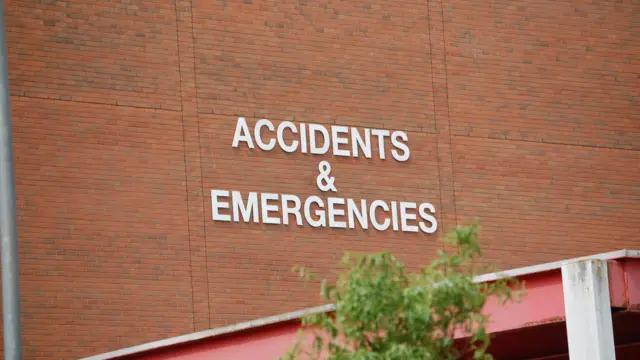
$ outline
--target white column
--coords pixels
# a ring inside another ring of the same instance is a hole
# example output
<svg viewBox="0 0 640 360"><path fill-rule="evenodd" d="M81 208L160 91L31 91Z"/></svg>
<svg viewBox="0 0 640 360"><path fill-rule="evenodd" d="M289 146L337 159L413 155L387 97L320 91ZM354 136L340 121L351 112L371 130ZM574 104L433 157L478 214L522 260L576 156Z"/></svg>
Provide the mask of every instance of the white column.
<svg viewBox="0 0 640 360"><path fill-rule="evenodd" d="M562 274L569 356L571 360L615 360L615 350L609 290L608 269L606 261L594 260L585 260L562 265Z"/></svg>

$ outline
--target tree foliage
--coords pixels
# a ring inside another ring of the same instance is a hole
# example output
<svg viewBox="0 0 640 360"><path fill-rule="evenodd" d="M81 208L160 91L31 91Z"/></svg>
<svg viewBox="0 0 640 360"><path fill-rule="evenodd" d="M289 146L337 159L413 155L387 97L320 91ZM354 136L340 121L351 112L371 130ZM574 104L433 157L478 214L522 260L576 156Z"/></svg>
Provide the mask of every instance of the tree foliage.
<svg viewBox="0 0 640 360"><path fill-rule="evenodd" d="M359 255L345 254L342 264L345 268L334 284L322 280L321 295L335 305L335 312L311 315L303 318L303 328L313 333L311 346L303 347L303 337L283 359L288 360L308 359L347 360L414 360L493 359L486 351L491 339L486 330L487 318L480 312L489 296L496 296L502 302L515 298L519 291L519 283L514 279L505 277L490 283L475 283L472 277L487 268L475 266L476 261L482 254L478 241L479 231L477 223L459 227L444 236L444 240L458 249L458 253L450 254L439 251L436 259L429 265L414 272L409 272L403 263L388 252ZM455 330L466 332L468 341L462 348L453 342ZM308 279L314 276L302 267L299 274Z"/></svg>

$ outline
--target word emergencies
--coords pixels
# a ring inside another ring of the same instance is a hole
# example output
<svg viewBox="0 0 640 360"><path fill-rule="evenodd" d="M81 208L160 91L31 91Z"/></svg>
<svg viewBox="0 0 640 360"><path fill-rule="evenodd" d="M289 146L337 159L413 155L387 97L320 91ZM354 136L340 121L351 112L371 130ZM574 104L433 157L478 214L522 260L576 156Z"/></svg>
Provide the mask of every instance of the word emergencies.
<svg viewBox="0 0 640 360"><path fill-rule="evenodd" d="M437 229L437 221L435 217L435 207L430 203L419 203L406 201L356 200L350 198L310 196L303 200L292 194L284 194L249 192L245 195L238 191L219 190L215 189L211 191L212 207L212 217L214 221L277 224L289 225L292 216L299 227L305 223L314 228L326 227L354 229L358 227L365 230L371 227L381 232L391 228L393 231L434 233ZM407 133L400 131L393 131L378 129L361 129L350 127L333 125L328 128L319 124L297 124L287 121L281 122L276 128L272 122L264 118L257 122L252 133L244 117L239 117L231 146L237 148L243 143L250 149L257 147L264 151L271 151L277 146L284 151L290 153L297 151L318 155L326 154L330 149L334 156L345 156L358 157L362 154L369 159L376 154L381 160L386 158L386 138L390 139L392 147L390 154L396 161L405 162L410 158ZM331 176L331 164L323 159L318 166L319 174L316 180L317 187L323 192L337 192L335 177ZM264 128L273 134L269 139L265 139L262 134ZM292 135L295 140L285 140L285 130ZM377 147L374 152L374 142Z"/></svg>

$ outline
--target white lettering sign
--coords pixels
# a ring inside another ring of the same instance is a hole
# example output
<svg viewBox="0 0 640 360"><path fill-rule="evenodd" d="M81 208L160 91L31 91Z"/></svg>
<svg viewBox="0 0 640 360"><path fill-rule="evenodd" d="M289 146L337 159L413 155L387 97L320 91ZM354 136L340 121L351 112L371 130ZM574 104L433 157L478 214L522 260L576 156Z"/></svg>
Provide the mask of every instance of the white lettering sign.
<svg viewBox="0 0 640 360"><path fill-rule="evenodd" d="M372 227L379 231L391 230L396 231L431 234L436 232L438 223L435 217L435 207L429 202L418 203L414 202L355 199L332 196L323 199L318 196L310 196L303 200L292 194L286 194L230 191L213 189L211 193L212 207L212 217L213 221L275 224L304 226L349 229L360 228L366 230ZM298 152L319 155L330 154L343 157L360 157L386 159L388 154L397 162L407 162L410 157L407 132L401 131L392 131L385 129L360 129L348 126L295 123L288 121L281 122L277 127L268 119L261 119L256 122L252 132L244 117L238 117L231 147L238 148L243 144L250 149L258 148L263 151L271 151L277 147L288 153ZM323 192L338 193L335 177L331 175L331 164L324 159L318 165L317 188ZM391 146L387 148L389 141Z"/></svg>
<svg viewBox="0 0 640 360"><path fill-rule="evenodd" d="M361 153L369 159L375 154L380 159L386 159L388 154L386 146L388 138L392 146L390 154L393 159L400 162L406 162L410 156L410 151L408 145L408 137L405 131L392 131L384 129L360 129L353 127L335 125L327 126L320 124L308 124L302 123L297 125L289 121L283 121L276 128L270 120L260 119L255 125L252 138L251 132L245 118L239 117L237 121L236 128L231 147L237 148L243 143L250 149L257 147L264 151L270 151L277 147L288 153L292 153L297 151L319 155L330 153L335 156L348 157L359 157ZM292 135L295 139L287 143L285 139L285 132Z"/></svg>

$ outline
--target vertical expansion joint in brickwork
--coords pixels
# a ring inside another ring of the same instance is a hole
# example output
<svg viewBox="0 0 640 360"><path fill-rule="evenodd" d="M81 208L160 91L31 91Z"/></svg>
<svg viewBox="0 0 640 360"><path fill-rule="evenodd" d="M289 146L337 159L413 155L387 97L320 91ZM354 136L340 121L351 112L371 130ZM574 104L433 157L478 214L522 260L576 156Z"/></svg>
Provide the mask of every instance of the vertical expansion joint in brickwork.
<svg viewBox="0 0 640 360"><path fill-rule="evenodd" d="M202 175L204 171L203 166L203 160L202 149L200 145L202 143L201 134L200 120L199 118L198 87L196 67L196 57L195 46L196 42L194 30L193 7L193 0L188 0L191 17L190 25L192 46L192 64L194 84L195 100L195 115L197 123L197 130L198 152L200 167L200 176L199 193L200 193L203 212L202 213L202 226L204 239L205 257L206 280L207 290L207 318L208 328L211 328L211 306L209 296L210 292L209 281L207 237L206 223L207 219L204 209L206 205L206 200L204 196L204 180Z"/></svg>
<svg viewBox="0 0 640 360"><path fill-rule="evenodd" d="M441 215L442 228L444 232L457 224L457 211L455 201L455 178L453 162L451 124L449 108L448 85L446 59L446 49L444 31L444 12L442 3L431 0L427 2L427 9L429 49L433 100L432 108L435 124L436 141L437 145L436 150L440 191Z"/></svg>
<svg viewBox="0 0 640 360"><path fill-rule="evenodd" d="M193 33L193 18L191 1L177 1L175 5L176 17L176 35L177 35L181 98L181 112L183 136L185 187L187 199L188 231L190 250L190 255L193 327L195 332L210 327L210 320L211 316L209 300L208 271L206 240L205 212L204 207L205 201L202 195L202 157L200 143L200 127L197 109L197 94L195 58L195 41ZM206 303L206 314L200 311L202 303ZM205 284L201 281L202 276L195 275L204 272ZM200 254L201 250L195 250L204 248L204 254ZM206 316L206 324L201 319ZM195 104L191 100L195 99Z"/></svg>
<svg viewBox="0 0 640 360"><path fill-rule="evenodd" d="M439 136L441 131L438 127L438 121L436 113L435 100L435 93L436 93L434 76L433 59L433 52L432 29L431 31L432 23L432 19L430 13L430 0L427 0L427 7L426 5L428 26L429 52L430 68L432 85L432 89L434 101L432 101L432 111L435 123L436 123L435 127L437 136L435 141L439 144L436 147L436 154L439 165L440 161ZM442 190L442 180L439 175L439 200L441 205L443 203ZM444 219L439 220L445 229L447 224Z"/></svg>
<svg viewBox="0 0 640 360"><path fill-rule="evenodd" d="M175 4L176 20L176 38L179 67L180 99L180 106L182 130L183 160L185 191L186 200L187 223L187 227L189 246L189 262L191 282L191 300L193 321L192 321L193 331L196 331L195 318L196 317L195 310L193 279L192 272L193 274L193 266L191 256L192 247L191 238L190 219L191 215L189 209L190 198L188 189L187 156L185 135L184 102L182 89L183 85L182 78L182 63L180 53L181 53L180 44L180 34L179 25L181 17L178 7L178 0Z"/></svg>
<svg viewBox="0 0 640 360"><path fill-rule="evenodd" d="M455 187L455 165L453 159L454 156L453 151L452 140L450 103L449 90L449 72L447 64L447 54L446 37L443 42L444 52L445 77L446 93L447 118L450 149L450 162L452 170L453 203L455 219L457 225L458 220L456 200ZM443 2L441 2L441 7L443 35L446 34L445 23L445 18L443 6Z"/></svg>
<svg viewBox="0 0 640 360"><path fill-rule="evenodd" d="M449 82L448 77L449 73L447 63L447 53L445 21L444 6L444 1L440 0L441 21L443 38L442 40L444 68L444 77L445 85L444 94L445 98L447 123L448 124L447 129L449 143L449 161L451 168L451 182L453 201L452 203L455 221L456 226L458 223L455 188L455 167L453 159L454 155L453 153L451 123L449 87Z"/></svg>

